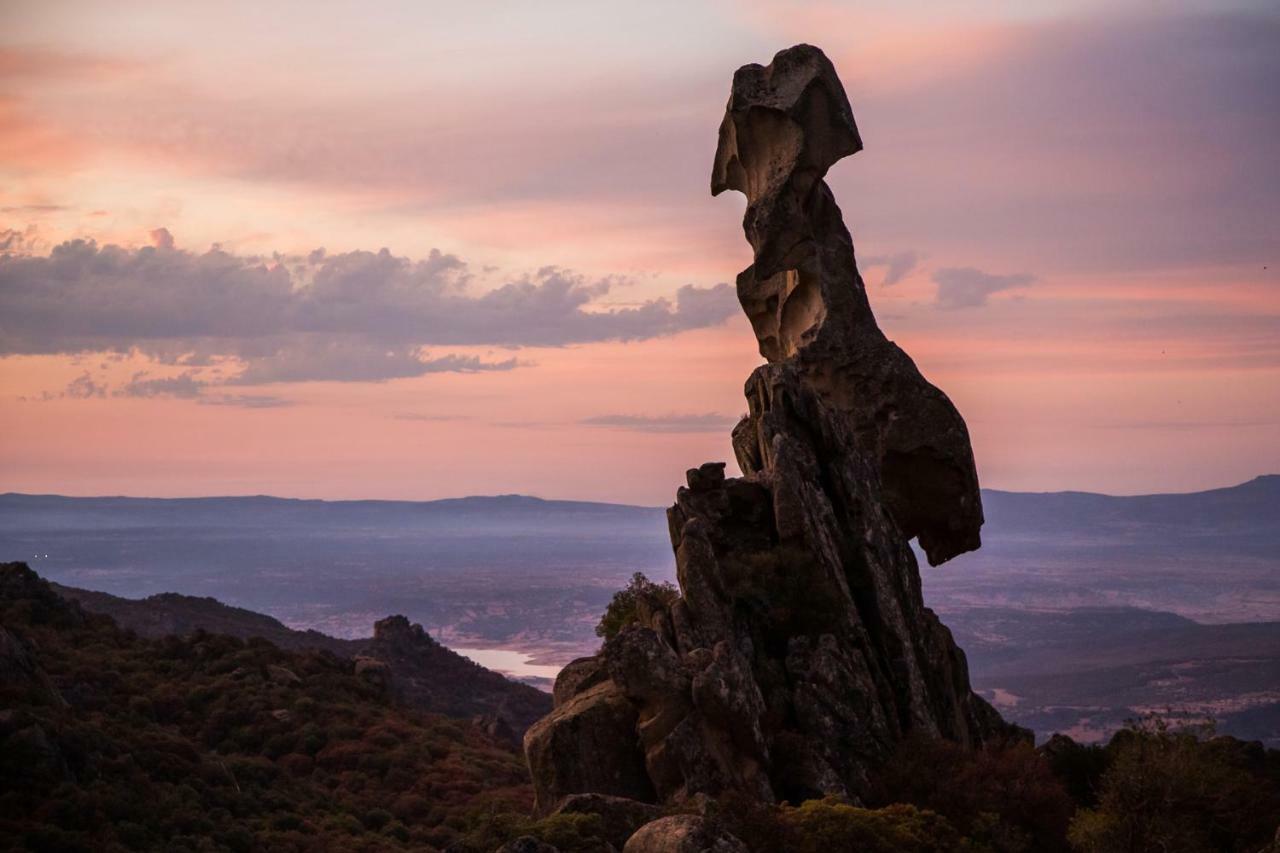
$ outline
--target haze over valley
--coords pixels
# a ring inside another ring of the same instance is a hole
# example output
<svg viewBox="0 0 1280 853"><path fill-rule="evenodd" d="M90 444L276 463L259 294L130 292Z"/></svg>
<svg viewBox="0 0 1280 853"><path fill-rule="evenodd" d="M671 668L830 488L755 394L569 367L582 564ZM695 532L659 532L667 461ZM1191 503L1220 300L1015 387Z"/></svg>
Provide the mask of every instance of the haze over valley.
<svg viewBox="0 0 1280 853"><path fill-rule="evenodd" d="M60 584L135 599L167 592L210 597L339 638L369 637L377 620L400 613L451 648L545 689L557 667L599 648L594 628L612 594L638 571L655 580L675 580L665 512L660 508L502 496L425 502L292 500L263 497L188 499L78 498L9 494L0 496L0 554L26 561L43 576ZM1263 476L1234 487L1182 495L1115 497L1087 494L984 491L983 547L937 568L922 568L926 603L937 611L967 654L974 683L1006 716L1045 735L1062 730L1087 740L1101 737L1138 712L1167 711L1219 718L1227 730L1277 743L1280 734L1280 476Z"/></svg>

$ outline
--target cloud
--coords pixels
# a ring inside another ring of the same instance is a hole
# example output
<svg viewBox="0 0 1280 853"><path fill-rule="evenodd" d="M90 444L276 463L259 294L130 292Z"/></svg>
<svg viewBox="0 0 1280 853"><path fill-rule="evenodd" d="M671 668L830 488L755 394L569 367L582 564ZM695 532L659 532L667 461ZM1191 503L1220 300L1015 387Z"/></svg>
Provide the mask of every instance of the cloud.
<svg viewBox="0 0 1280 853"><path fill-rule="evenodd" d="M35 203L0 207L0 213L9 214L19 214L26 215L51 213L67 211L69 208L63 205L48 203Z"/></svg>
<svg viewBox="0 0 1280 853"><path fill-rule="evenodd" d="M1105 429L1128 429L1174 431L1191 431L1225 429L1267 428L1276 426L1280 422L1271 419L1171 420L1152 420L1148 419L1118 422L1102 422L1092 425Z"/></svg>
<svg viewBox="0 0 1280 853"><path fill-rule="evenodd" d="M739 419L728 415L713 413L704 414L671 414L656 416L613 414L590 417L579 421L583 425L652 433L692 433L715 432L731 429Z"/></svg>
<svg viewBox="0 0 1280 853"><path fill-rule="evenodd" d="M204 405L218 405L251 408L274 408L292 405L292 401L274 395L252 394L208 393L207 389L219 384L201 379L193 370L175 376L151 378L145 370L134 375L130 381L113 392L113 396L149 399L162 398L193 399ZM100 390L98 396L104 396L106 386L98 386Z"/></svg>
<svg viewBox="0 0 1280 853"><path fill-rule="evenodd" d="M119 58L81 52L60 51L42 47L26 46L2 46L0 50L0 80L14 81L20 78L44 79L66 77L78 78L99 77L105 74L138 72L144 67L142 63Z"/></svg>
<svg viewBox="0 0 1280 853"><path fill-rule="evenodd" d="M886 268L882 284L886 286L891 286L901 281L918 265L919 257L915 251L909 250L887 255L873 255L862 259L860 265L863 269L884 266Z"/></svg>
<svg viewBox="0 0 1280 853"><path fill-rule="evenodd" d="M477 293L466 262L435 250L420 261L394 256L387 250L329 254L320 249L306 256L242 256L215 248L199 254L175 248L172 235L161 227L150 234L155 245L133 250L81 240L62 243L45 256L0 253L0 355L138 352L161 363L192 369L178 377L136 378L120 391L127 396L197 396L210 384L247 385L315 381L373 382L442 372L473 373L511 370L529 363L511 356L497 359L427 350L432 346L490 346L504 348L650 339L719 324L738 310L730 285L680 287L674 295L620 308L605 301L617 279L591 279L554 266L513 278L493 289ZM214 382L198 370L235 362L240 372ZM19 245L21 235L8 231L0 237Z"/></svg>
<svg viewBox="0 0 1280 853"><path fill-rule="evenodd" d="M105 396L105 386L96 383L87 371L69 383L61 396L72 398L83 399Z"/></svg>
<svg viewBox="0 0 1280 853"><path fill-rule="evenodd" d="M195 373L187 372L174 377L153 378L147 379L145 371L135 375L131 381L115 392L115 396L144 398L165 397L192 398L198 397L207 383L196 378Z"/></svg>
<svg viewBox="0 0 1280 853"><path fill-rule="evenodd" d="M60 392L45 391L35 397L19 396L16 399L22 402L45 402L63 399L82 399L103 398L107 396L108 386L94 379L90 373L86 371L72 381Z"/></svg>
<svg viewBox="0 0 1280 853"><path fill-rule="evenodd" d="M149 233L153 246L158 249L173 249L175 245L173 236L167 228L162 227L151 230Z"/></svg>
<svg viewBox="0 0 1280 853"><path fill-rule="evenodd" d="M15 229L0 229L0 254L7 254L22 255L29 254L34 251L39 241L37 226L32 225L20 231Z"/></svg>
<svg viewBox="0 0 1280 853"><path fill-rule="evenodd" d="M452 422L466 420L471 420L468 416L453 414L425 414L421 413L406 412L392 415L393 419L418 422Z"/></svg>
<svg viewBox="0 0 1280 853"><path fill-rule="evenodd" d="M939 307L951 309L984 306L992 293L1029 286L1035 279L1033 275L1024 273L1002 275L987 273L971 267L958 268L944 268L936 270L932 277L937 286L936 303Z"/></svg>
<svg viewBox="0 0 1280 853"><path fill-rule="evenodd" d="M484 361L480 357L449 354L437 358L421 357L415 348L384 349L356 340L319 340L308 336L300 345L284 347L269 356L253 359L242 373L227 381L232 385L262 385L266 384L315 381L376 382L399 378L407 378L436 373L472 373L513 370L522 364L514 357L499 361Z"/></svg>
<svg viewBox="0 0 1280 853"><path fill-rule="evenodd" d="M866 156L835 179L836 198L874 198L879 239L923 246L937 255L986 244L1020 266L1032 262L1057 271L1160 269L1260 261L1274 253L1274 223L1280 215L1280 174L1272 142L1280 132L1280 16L1270 11L1222 10L1209 13L1156 11L1076 16L1007 26L965 62L962 50L946 49L919 64L932 66L931 78L904 89L893 85L891 66L875 72L854 105L868 143ZM836 64L863 67L857 50L846 47ZM955 45L965 40L953 32L946 37Z"/></svg>
<svg viewBox="0 0 1280 853"><path fill-rule="evenodd" d="M219 405L234 406L246 408L279 408L293 405L293 401L274 395L246 394L205 394L198 400L201 405Z"/></svg>
<svg viewBox="0 0 1280 853"><path fill-rule="evenodd" d="M321 193L372 195L393 209L486 229L503 212L539 222L521 248L551 237L550 219L631 234L679 223L669 251L692 257L716 245L724 210L692 205L690 191L706 182L707 131L718 119L734 57L768 60L763 46L812 34L818 9L825 48L845 76L868 150L832 172L832 185L854 224L886 244L918 246L936 255L979 244L1017 256L1009 262L1051 271L1136 269L1259 260L1273 254L1280 186L1273 141L1280 133L1280 18L1271 9L1137 9L1043 16L973 15L931 23L906 10L890 15L869 12L859 4L777 4L759 40L726 39L715 54L672 55L681 73L620 72L602 42L589 46L602 73L597 83L548 86L536 100L503 76L479 75L443 89L425 70L390 87L373 74L337 91L279 97L283 82L263 67L269 85L210 90L179 74L161 75L153 87L75 88L15 104L70 138L205 177L270 184ZM523 64L522 73L546 73L557 62L552 52L520 49L499 58ZM865 35L878 21L898 23L893 44ZM47 57L21 60L20 67L65 64ZM468 56L488 64L500 59L482 47ZM520 134L493 133L494 126L519 126Z"/></svg>

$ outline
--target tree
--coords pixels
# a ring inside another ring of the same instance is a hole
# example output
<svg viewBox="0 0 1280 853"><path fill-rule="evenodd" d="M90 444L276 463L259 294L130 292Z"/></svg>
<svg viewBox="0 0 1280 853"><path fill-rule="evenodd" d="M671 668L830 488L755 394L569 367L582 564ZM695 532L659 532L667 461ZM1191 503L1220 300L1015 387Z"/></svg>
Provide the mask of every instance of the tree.
<svg viewBox="0 0 1280 853"><path fill-rule="evenodd" d="M640 621L645 611L652 612L668 606L680 596L676 587L668 582L653 583L642 572L635 572L627 586L615 593L595 630L597 635L607 640L616 636L623 627Z"/></svg>
<svg viewBox="0 0 1280 853"><path fill-rule="evenodd" d="M1270 838L1280 817L1280 793L1274 780L1250 767L1261 747L1228 738L1212 738L1212 725L1176 729L1155 715L1133 722L1115 736L1107 749L1113 756L1102 778L1097 808L1079 810L1071 823L1068 837L1074 848L1085 853L1198 853L1256 850Z"/></svg>

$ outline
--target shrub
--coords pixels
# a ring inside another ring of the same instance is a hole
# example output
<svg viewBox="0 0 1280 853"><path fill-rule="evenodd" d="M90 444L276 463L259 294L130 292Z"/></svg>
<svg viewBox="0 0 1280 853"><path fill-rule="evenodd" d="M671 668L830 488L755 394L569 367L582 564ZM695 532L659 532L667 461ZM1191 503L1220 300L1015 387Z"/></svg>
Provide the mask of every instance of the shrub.
<svg viewBox="0 0 1280 853"><path fill-rule="evenodd" d="M1060 781L1053 774L1049 761L1026 742L995 744L974 750L949 741L915 737L904 742L874 777L869 804L886 806L895 803L908 803L943 815L958 831L1002 853L1015 853L1066 850L1065 835L1074 807Z"/></svg>
<svg viewBox="0 0 1280 853"><path fill-rule="evenodd" d="M831 853L848 850L863 853L949 853L961 848L962 838L944 817L903 803L875 810L855 807L829 798L822 800L811 800L798 807L784 807L778 816L786 838L785 849L794 853Z"/></svg>
<svg viewBox="0 0 1280 853"><path fill-rule="evenodd" d="M533 799L522 757L466 723L407 709L368 687L338 657L285 651L261 642L246 643L206 633L151 641L119 630L109 618L84 614L58 597L29 571L0 564L0 622L35 650L38 663L70 703L53 702L12 679L0 679L0 708L10 709L0 721L0 849L65 850L330 850L439 849L453 844L476 807L527 813ZM270 667L283 667L304 677L287 690L261 676ZM292 706L299 722L281 721L271 712ZM39 611L46 618L35 624L28 614Z"/></svg>
<svg viewBox="0 0 1280 853"><path fill-rule="evenodd" d="M623 627L640 621L643 610L655 611L670 605L679 597L679 590L669 582L653 583L642 573L636 572L627 586L615 593L595 630L596 635L607 640L617 635Z"/></svg>
<svg viewBox="0 0 1280 853"><path fill-rule="evenodd" d="M1080 810L1070 824L1069 840L1082 853L1187 853L1257 850L1270 839L1280 815L1280 784L1250 766L1250 753L1260 750L1230 738L1208 739L1210 727L1175 729L1159 717L1147 717L1117 734L1108 747L1111 759L1102 779L1096 808Z"/></svg>

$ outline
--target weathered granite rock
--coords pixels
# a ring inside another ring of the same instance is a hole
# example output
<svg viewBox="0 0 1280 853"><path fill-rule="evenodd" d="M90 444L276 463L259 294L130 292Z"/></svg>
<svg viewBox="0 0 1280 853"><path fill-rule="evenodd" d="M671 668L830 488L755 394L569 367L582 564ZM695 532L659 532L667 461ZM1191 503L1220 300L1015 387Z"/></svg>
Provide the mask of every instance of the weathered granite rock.
<svg viewBox="0 0 1280 853"><path fill-rule="evenodd" d="M606 680L573 697L531 727L525 734L524 746L535 787L537 811L546 812L565 795L575 793L600 793L647 802L654 801L653 787L646 773L636 731L637 715L634 705L616 685Z"/></svg>
<svg viewBox="0 0 1280 853"><path fill-rule="evenodd" d="M643 826L630 837L623 849L623 853L747 853L748 848L738 838L717 828L705 818L695 815L682 814L658 819Z"/></svg>
<svg viewBox="0 0 1280 853"><path fill-rule="evenodd" d="M726 478L722 462L691 469L668 514L681 594L673 603L641 603L638 622L611 639L596 658L575 661L556 684L556 710L528 732L525 743L540 805L577 791L620 793L569 769L578 763L616 765L641 761L650 796L667 803L733 790L763 800L860 795L870 770L910 733L920 733L975 745L992 738L1021 735L970 689L965 657L934 613L923 605L918 566L908 543L915 537L934 565L979 546L982 509L967 428L953 405L877 327L856 265L853 245L824 176L833 163L863 146L847 98L831 64L818 48L802 45L780 52L769 66L747 65L736 73L713 166L712 193L739 189L748 199L744 228L755 262L737 277L738 294L767 362L745 384L749 410L731 436L742 478ZM609 730L587 731L598 715ZM620 699L633 708L633 721L621 711ZM628 782L631 798L645 786Z"/></svg>
<svg viewBox="0 0 1280 853"><path fill-rule="evenodd" d="M553 690L553 701L556 706L560 705L577 694L609 678L607 667L599 658L594 656L575 659L562 668L556 679Z"/></svg>
<svg viewBox="0 0 1280 853"><path fill-rule="evenodd" d="M294 686L301 684L302 680L297 674L285 667L274 665L269 665L266 669L267 675L270 680L275 683L286 686Z"/></svg>
<svg viewBox="0 0 1280 853"><path fill-rule="evenodd" d="M594 814L600 816L604 825L607 839L615 848L620 849L638 828L662 816L660 807L621 797L598 794L575 794L566 797L557 804L551 814Z"/></svg>
<svg viewBox="0 0 1280 853"><path fill-rule="evenodd" d="M391 677L391 667L385 661L365 655L356 655L353 659L354 673L363 679L378 686L385 687L389 684Z"/></svg>

